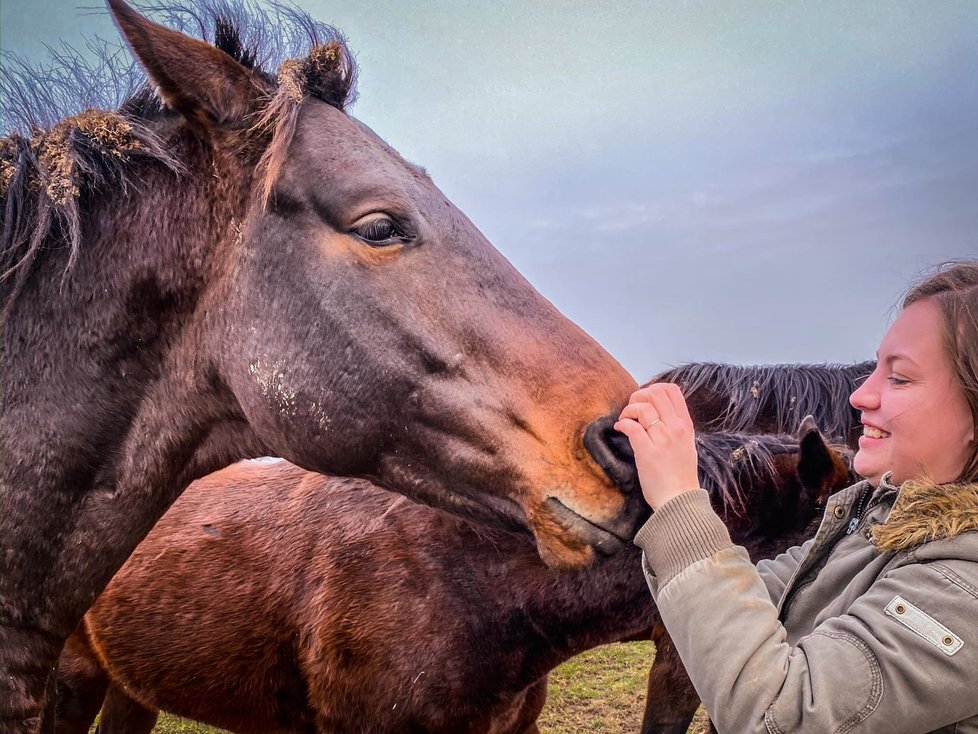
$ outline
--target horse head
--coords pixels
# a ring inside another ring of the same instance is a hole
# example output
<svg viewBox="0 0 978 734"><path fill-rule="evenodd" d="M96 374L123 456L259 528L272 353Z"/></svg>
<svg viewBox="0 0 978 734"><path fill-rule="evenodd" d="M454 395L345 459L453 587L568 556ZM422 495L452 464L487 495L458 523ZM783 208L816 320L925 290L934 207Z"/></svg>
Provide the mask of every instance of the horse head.
<svg viewBox="0 0 978 734"><path fill-rule="evenodd" d="M226 390L230 406L269 451L314 471L365 477L429 503L492 522L532 529L542 556L556 565L577 565L627 544L645 511L639 492L622 492L585 447L583 438L594 421L617 413L635 383L614 359L537 292L419 169L344 109L353 93L354 63L340 39L314 44L307 57L284 62L274 80L218 48L147 20L120 0L108 0L119 27L167 106L182 115L184 144L194 152L187 167L207 177L197 190L203 215L182 235L200 286L187 330L194 335L179 361Z"/></svg>

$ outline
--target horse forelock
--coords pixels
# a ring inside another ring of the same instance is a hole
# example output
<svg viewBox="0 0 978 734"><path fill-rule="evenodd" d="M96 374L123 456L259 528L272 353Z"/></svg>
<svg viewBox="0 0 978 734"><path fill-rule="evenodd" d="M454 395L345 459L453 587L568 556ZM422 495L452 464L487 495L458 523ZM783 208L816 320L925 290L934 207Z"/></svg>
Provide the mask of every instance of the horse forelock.
<svg viewBox="0 0 978 734"><path fill-rule="evenodd" d="M261 197L263 205L267 204L274 184L286 159L287 152L295 132L299 111L303 102L311 96L343 111L355 100L357 68L352 56L341 37L326 42L314 45L305 58L288 59L279 66L276 91L257 123L256 128L272 130L271 140L259 164L262 174Z"/></svg>
<svg viewBox="0 0 978 734"><path fill-rule="evenodd" d="M80 203L86 190L106 192L140 185L136 164L157 164L178 174L185 169L164 139L167 124L174 119L122 43L93 39L82 52L66 44L51 50L50 66L34 66L16 55L4 52L0 75L0 109L2 116L0 147L0 209L4 217L0 245L0 302L7 303L23 284L53 227L58 225L70 248L67 276L80 250ZM355 97L356 65L341 33L288 3L274 2L265 7L246 0L189 0L182 4L147 4L138 8L166 26L205 39L259 76L275 90L260 116L262 124L273 129L271 148L284 152L290 141L298 105L294 88L283 90L266 68L289 68L289 58L306 55L296 62L302 69L300 90L303 97L315 97L345 112Z"/></svg>
<svg viewBox="0 0 978 734"><path fill-rule="evenodd" d="M668 370L653 378L653 382L667 381L679 384L688 398L702 390L726 396L726 406L721 414L710 421L709 428L713 430L750 431L756 424L766 400L770 400L774 408L777 432L795 431L805 415L812 415L821 431L834 439L845 439L853 427L854 413L847 400L860 380L873 370L872 361L852 364L785 364L746 366L717 363L692 363Z"/></svg>

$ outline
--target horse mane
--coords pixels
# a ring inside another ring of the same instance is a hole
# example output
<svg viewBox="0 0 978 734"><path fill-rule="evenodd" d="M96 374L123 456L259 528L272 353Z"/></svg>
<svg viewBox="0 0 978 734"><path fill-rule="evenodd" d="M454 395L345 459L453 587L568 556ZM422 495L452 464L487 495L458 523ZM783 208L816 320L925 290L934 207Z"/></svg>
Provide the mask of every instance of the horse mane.
<svg viewBox="0 0 978 734"><path fill-rule="evenodd" d="M81 51L65 43L50 49L47 65L36 65L5 51L0 69L0 245L0 303L7 304L19 290L51 234L64 238L71 249L64 276L70 272L80 249L82 203L87 195L140 186L139 169L154 164L179 176L187 171L164 138L179 116L168 110L124 44L94 38ZM255 130L270 137L270 151L280 153L288 146L302 99L311 95L345 112L356 96L356 65L341 33L292 5L274 1L266 8L248 0L187 0L181 3L142 4L137 8L167 26L209 42L252 71L269 86L270 94ZM279 67L277 78L267 70Z"/></svg>
<svg viewBox="0 0 978 734"><path fill-rule="evenodd" d="M734 432L697 432L696 441L700 486L707 491L714 500L719 500L726 518L730 515L741 517L748 510L744 487L775 474L777 470L774 461L775 456L799 451L800 442L797 437L787 434L750 434Z"/></svg>
<svg viewBox="0 0 978 734"><path fill-rule="evenodd" d="M767 404L773 408L776 424L772 430L781 433L795 430L806 415L811 415L824 434L835 439L845 438L859 419L856 411L849 405L848 398L858 383L874 370L875 362L868 361L852 364L827 363L823 364L785 364L746 366L717 363L690 363L667 370L656 376L651 382L673 382L679 384L688 399L701 390L725 396L727 407L704 427L709 430L748 431L757 424L760 411Z"/></svg>

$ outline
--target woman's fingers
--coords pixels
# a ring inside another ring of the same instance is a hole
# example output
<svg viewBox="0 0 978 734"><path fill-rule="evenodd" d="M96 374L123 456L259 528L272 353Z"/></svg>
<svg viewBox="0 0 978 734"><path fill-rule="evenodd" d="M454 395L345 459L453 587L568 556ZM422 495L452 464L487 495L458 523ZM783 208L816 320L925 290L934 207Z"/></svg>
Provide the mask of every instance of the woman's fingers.
<svg viewBox="0 0 978 734"><path fill-rule="evenodd" d="M656 509L673 497L698 486L697 465L693 427L681 390L675 384L655 383L633 393L628 404L622 411L615 428L627 436L634 452L636 466L644 496L651 506Z"/></svg>
<svg viewBox="0 0 978 734"><path fill-rule="evenodd" d="M669 395L669 387L678 391L678 387L669 383L655 383L633 393L630 398L629 405L650 405L655 411L657 417L666 423L673 424L677 416L677 411Z"/></svg>
<svg viewBox="0 0 978 734"><path fill-rule="evenodd" d="M636 467L641 475L644 469L655 462L655 449L647 430L637 421L628 418L619 420L613 427L625 435L628 439L633 451Z"/></svg>
<svg viewBox="0 0 978 734"><path fill-rule="evenodd" d="M672 407L676 416L692 424L692 421L685 398L679 386L673 383L664 383L667 389L664 392Z"/></svg>
<svg viewBox="0 0 978 734"><path fill-rule="evenodd" d="M623 418L614 424L614 429L627 436L635 454L636 463L647 457L651 450L651 441L645 428L637 421L633 419Z"/></svg>
<svg viewBox="0 0 978 734"><path fill-rule="evenodd" d="M639 403L631 403L624 408L620 414L619 419L630 419L636 421L646 430L661 420L660 416L654 407L648 403L641 402Z"/></svg>
<svg viewBox="0 0 978 734"><path fill-rule="evenodd" d="M631 395L629 404L647 404L653 406L658 416L665 422L673 426L684 424L692 425L686 402L678 385L671 383L653 383L637 391Z"/></svg>

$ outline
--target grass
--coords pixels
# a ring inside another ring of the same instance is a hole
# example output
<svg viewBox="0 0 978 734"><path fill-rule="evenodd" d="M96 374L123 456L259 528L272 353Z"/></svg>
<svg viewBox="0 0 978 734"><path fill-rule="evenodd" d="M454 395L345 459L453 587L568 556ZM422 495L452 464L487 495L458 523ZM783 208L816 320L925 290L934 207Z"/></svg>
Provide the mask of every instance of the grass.
<svg viewBox="0 0 978 734"><path fill-rule="evenodd" d="M173 716L161 714L156 726L153 730L153 734L223 734L223 730L207 726Z"/></svg>
<svg viewBox="0 0 978 734"><path fill-rule="evenodd" d="M551 673L548 700L538 721L541 734L600 734L638 731L643 714L648 670L653 657L653 648L650 642L633 642L601 646L569 660Z"/></svg>
<svg viewBox="0 0 978 734"><path fill-rule="evenodd" d="M573 658L551 673L548 700L538 720L540 734L612 734L632 733L640 731L645 705L647 676L654 657L654 648L651 642L633 642L601 646ZM689 730L689 734L707 734L707 720L701 707Z"/></svg>
<svg viewBox="0 0 978 734"><path fill-rule="evenodd" d="M647 674L655 653L651 642L632 642L602 646L575 657L551 673L548 700L538 721L541 734L620 734L639 731L644 709ZM221 730L162 714L153 734L223 734ZM707 731L702 708L688 734L703 734Z"/></svg>

